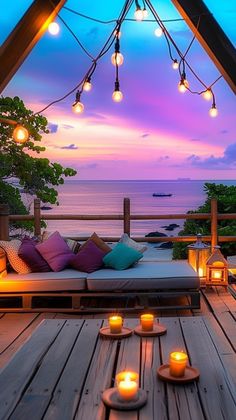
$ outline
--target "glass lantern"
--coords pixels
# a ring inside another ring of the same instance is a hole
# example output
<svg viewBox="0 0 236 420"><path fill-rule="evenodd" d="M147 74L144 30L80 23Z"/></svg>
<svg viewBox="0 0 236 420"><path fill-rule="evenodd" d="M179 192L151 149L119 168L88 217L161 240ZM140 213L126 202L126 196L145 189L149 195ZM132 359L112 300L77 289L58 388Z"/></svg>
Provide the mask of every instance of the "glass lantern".
<svg viewBox="0 0 236 420"><path fill-rule="evenodd" d="M226 260L222 254L219 246L215 246L213 252L206 262L206 285L216 286L220 285L221 286L227 286L228 282L228 265Z"/></svg>
<svg viewBox="0 0 236 420"><path fill-rule="evenodd" d="M188 245L188 262L198 274L201 278L206 276L206 262L210 255L210 246L202 242L202 236L201 234L197 234L197 238L195 243Z"/></svg>

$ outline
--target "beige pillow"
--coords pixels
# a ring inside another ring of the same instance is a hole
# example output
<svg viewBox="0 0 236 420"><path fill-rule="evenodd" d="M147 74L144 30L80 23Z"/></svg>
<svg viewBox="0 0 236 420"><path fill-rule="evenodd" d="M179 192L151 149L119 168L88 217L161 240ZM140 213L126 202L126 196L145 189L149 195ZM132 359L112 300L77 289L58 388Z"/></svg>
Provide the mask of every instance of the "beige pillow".
<svg viewBox="0 0 236 420"><path fill-rule="evenodd" d="M82 250L85 245L86 245L88 241L92 240L95 244L97 247L106 252L110 252L112 250L98 235L94 232L88 240L81 246L80 250Z"/></svg>
<svg viewBox="0 0 236 420"><path fill-rule="evenodd" d="M141 253L142 253L147 250L147 246L143 245L138 243L132 239L131 239L127 233L124 233L121 237L119 241L119 243L122 243L132 248Z"/></svg>
<svg viewBox="0 0 236 420"><path fill-rule="evenodd" d="M18 252L21 244L21 241L17 239L12 239L14 240L6 241L0 241L0 247L3 248L7 255L10 264L15 271L20 274L27 274L31 272L31 270L29 266L23 261L23 259L18 256Z"/></svg>

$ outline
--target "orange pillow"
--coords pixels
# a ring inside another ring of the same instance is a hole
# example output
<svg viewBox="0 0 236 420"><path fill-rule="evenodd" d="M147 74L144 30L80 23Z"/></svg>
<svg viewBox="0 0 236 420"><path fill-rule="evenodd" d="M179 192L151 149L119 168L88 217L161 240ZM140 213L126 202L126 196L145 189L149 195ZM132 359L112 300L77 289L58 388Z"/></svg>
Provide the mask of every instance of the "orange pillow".
<svg viewBox="0 0 236 420"><path fill-rule="evenodd" d="M111 251L112 250L98 235L94 232L91 236L80 248L81 251L83 248L87 243L87 242L92 240L98 248L99 248L103 251L107 253Z"/></svg>

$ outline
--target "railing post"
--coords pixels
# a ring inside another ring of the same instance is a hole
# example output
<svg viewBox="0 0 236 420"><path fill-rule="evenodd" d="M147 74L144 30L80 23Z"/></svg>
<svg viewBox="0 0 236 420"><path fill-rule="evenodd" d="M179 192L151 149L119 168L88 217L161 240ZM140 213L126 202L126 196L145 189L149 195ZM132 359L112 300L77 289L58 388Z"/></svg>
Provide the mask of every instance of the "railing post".
<svg viewBox="0 0 236 420"><path fill-rule="evenodd" d="M9 206L6 204L1 204L0 207L0 239L8 241L9 239Z"/></svg>
<svg viewBox="0 0 236 420"><path fill-rule="evenodd" d="M218 217L217 216L218 211L217 206L217 200L216 198L212 198L211 201L211 247L213 250L213 247L217 245L218 241L217 228L217 221Z"/></svg>
<svg viewBox="0 0 236 420"><path fill-rule="evenodd" d="M126 232L130 237L130 199L128 198L124 198L123 205L123 210L124 224L123 228L125 234Z"/></svg>
<svg viewBox="0 0 236 420"><path fill-rule="evenodd" d="M40 236L41 234L41 212L40 203L41 203L39 198L35 198L37 199L34 199L34 235L36 236Z"/></svg>

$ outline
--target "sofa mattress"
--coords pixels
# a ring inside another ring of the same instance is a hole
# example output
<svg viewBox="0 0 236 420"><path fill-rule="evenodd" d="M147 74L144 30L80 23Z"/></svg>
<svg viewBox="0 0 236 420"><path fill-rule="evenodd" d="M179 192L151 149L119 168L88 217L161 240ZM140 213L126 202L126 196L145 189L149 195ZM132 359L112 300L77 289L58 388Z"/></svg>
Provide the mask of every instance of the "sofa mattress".
<svg viewBox="0 0 236 420"><path fill-rule="evenodd" d="M119 271L111 269L101 269L87 275L87 286L90 291L103 291L128 290L169 290L173 289L177 290L190 289L198 289L200 286L200 280L196 273L187 261L171 261L169 262L140 262L136 265L128 269Z"/></svg>
<svg viewBox="0 0 236 420"><path fill-rule="evenodd" d="M86 289L86 279L87 273L82 272L71 269L66 269L60 272L33 273L25 274L9 273L1 279L0 288L0 293L27 292L43 292L66 291L80 291Z"/></svg>

